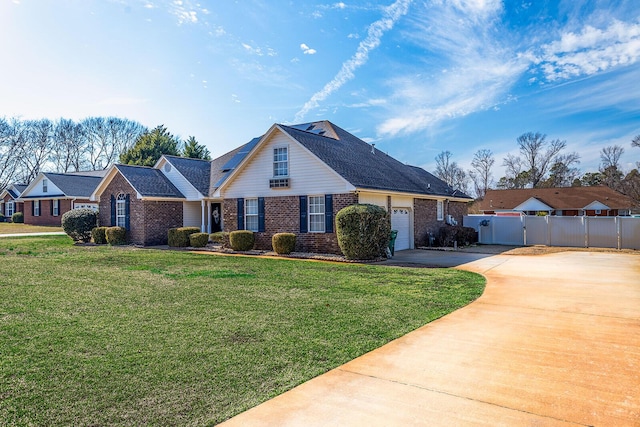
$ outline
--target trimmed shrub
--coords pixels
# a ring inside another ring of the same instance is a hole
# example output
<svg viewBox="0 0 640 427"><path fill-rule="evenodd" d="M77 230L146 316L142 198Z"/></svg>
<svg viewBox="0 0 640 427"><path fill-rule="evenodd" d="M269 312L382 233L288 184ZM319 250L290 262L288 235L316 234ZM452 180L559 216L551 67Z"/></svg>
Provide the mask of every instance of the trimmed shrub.
<svg viewBox="0 0 640 427"><path fill-rule="evenodd" d="M344 208L336 214L336 229L339 247L347 259L365 260L385 256L389 242L391 231L390 216L384 208L375 205L365 204L356 204Z"/></svg>
<svg viewBox="0 0 640 427"><path fill-rule="evenodd" d="M205 247L207 244L209 240L209 234L207 233L203 233L200 232L196 233L190 234L189 239L191 248L192 247Z"/></svg>
<svg viewBox="0 0 640 427"><path fill-rule="evenodd" d="M91 233L93 242L97 244L107 244L106 233L106 231L107 227L96 227L92 229Z"/></svg>
<svg viewBox="0 0 640 427"><path fill-rule="evenodd" d="M229 233L229 240L231 248L235 251L247 251L252 249L254 245L255 241L255 237L253 232L248 230L239 230Z"/></svg>
<svg viewBox="0 0 640 427"><path fill-rule="evenodd" d="M477 242L477 233L474 228L468 227L447 225L440 228L438 232L437 241L438 245L444 247L449 247L454 245L456 241L458 246L465 246Z"/></svg>
<svg viewBox="0 0 640 427"><path fill-rule="evenodd" d="M274 251L278 254L289 254L294 251L295 247L296 239L296 235L293 233L277 233L272 236L272 246Z"/></svg>
<svg viewBox="0 0 640 427"><path fill-rule="evenodd" d="M200 228L196 227L180 227L178 228L173 228L168 230L168 246L173 247L188 247L190 244L189 236L194 233L200 233Z"/></svg>
<svg viewBox="0 0 640 427"><path fill-rule="evenodd" d="M123 245L127 243L126 233L126 229L122 227L116 226L106 227L105 234L106 238L106 242L111 245Z"/></svg>
<svg viewBox="0 0 640 427"><path fill-rule="evenodd" d="M64 232L77 242L89 242L92 236L91 233L92 229L97 226L97 212L91 209L72 209L62 215L61 220L62 227Z"/></svg>
<svg viewBox="0 0 640 427"><path fill-rule="evenodd" d="M218 243L223 245L223 247L229 247L229 232L225 232L221 231L220 232L216 232L211 234L210 236L210 240L215 243Z"/></svg>
<svg viewBox="0 0 640 427"><path fill-rule="evenodd" d="M24 223L24 216L23 212L16 212L12 215L11 220L11 222L16 223Z"/></svg>

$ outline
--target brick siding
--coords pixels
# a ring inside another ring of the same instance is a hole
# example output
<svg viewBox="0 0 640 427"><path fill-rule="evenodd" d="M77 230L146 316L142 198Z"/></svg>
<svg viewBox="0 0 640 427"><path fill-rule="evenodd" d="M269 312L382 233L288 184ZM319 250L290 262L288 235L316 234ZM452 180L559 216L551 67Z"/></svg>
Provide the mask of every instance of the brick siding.
<svg viewBox="0 0 640 427"><path fill-rule="evenodd" d="M442 221L437 221L437 201L426 199L414 199L414 243L416 247L421 246L428 246L429 242L428 237L430 232L434 237L438 235L439 229L446 225L445 219L450 213L460 226L463 224L463 216L467 214L468 208L468 204L463 202L445 202L443 205L443 212L444 216Z"/></svg>
<svg viewBox="0 0 640 427"><path fill-rule="evenodd" d="M100 196L99 211L99 224L103 226L112 226L111 219L111 196L116 197L120 194L130 194L130 206L129 229L127 236L129 242L141 245L158 245L167 243L167 235L170 228L182 227L183 223L183 203L178 201L144 201L136 198L136 192L119 172L117 173L104 191Z"/></svg>
<svg viewBox="0 0 640 427"><path fill-rule="evenodd" d="M46 226L61 226L61 216L72 209L72 199L59 199L59 214L56 216L52 215L52 200L40 200L40 216L33 216L33 200L29 200L24 203L23 211L24 213L24 223L26 224ZM74 203L94 203L85 199L84 199L76 199Z"/></svg>
<svg viewBox="0 0 640 427"><path fill-rule="evenodd" d="M256 241L255 249L272 250L271 238L276 232L288 232L296 234L296 252L331 253L340 254L341 252L337 243L337 237L335 231L335 215L344 207L357 203L357 195L352 193L333 194L334 233L300 233L300 219L299 196L265 197L265 232L255 233ZM223 204L224 230L228 232L237 230L237 199L224 199Z"/></svg>

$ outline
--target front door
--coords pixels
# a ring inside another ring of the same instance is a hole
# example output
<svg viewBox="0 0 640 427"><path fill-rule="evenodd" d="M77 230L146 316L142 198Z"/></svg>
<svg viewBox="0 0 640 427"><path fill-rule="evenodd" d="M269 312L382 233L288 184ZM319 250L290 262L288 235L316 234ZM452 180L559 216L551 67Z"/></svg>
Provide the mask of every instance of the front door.
<svg viewBox="0 0 640 427"><path fill-rule="evenodd" d="M211 232L213 233L217 232L222 231L222 222L221 207L221 203L212 203L211 205L212 211L211 209L212 214L211 223Z"/></svg>

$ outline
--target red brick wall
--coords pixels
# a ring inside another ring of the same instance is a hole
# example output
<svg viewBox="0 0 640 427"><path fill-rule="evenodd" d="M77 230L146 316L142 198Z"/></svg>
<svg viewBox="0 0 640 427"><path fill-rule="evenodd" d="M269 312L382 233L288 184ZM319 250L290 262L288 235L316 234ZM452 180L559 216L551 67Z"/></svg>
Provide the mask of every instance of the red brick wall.
<svg viewBox="0 0 640 427"><path fill-rule="evenodd" d="M299 217L300 219L299 196L286 196L282 197L265 197L265 233L255 233L256 241L255 249L266 250L272 250L271 238L274 234L280 232L290 232L296 234L296 251L320 253L341 253L337 243L334 221L334 233L300 233ZM224 230L228 232L237 230L237 199L224 199L223 204ZM357 203L357 195L350 193L333 195L333 218L344 207Z"/></svg>
<svg viewBox="0 0 640 427"><path fill-rule="evenodd" d="M116 197L120 194L130 194L130 210L128 240L132 243L142 245L158 245L167 243L167 235L169 228L181 227L183 223L183 209L182 202L158 201L144 201L136 198L136 192L118 172L100 196L99 211L99 224L103 226L112 226L111 221L111 195Z"/></svg>
<svg viewBox="0 0 640 427"><path fill-rule="evenodd" d="M446 219L447 215L452 215L459 225L463 225L463 216L468 214L468 204L461 202L444 202L443 207L443 212L444 216L442 221L437 221L437 204L436 200L420 199L414 199L414 243L416 247L421 246L427 246L429 243L428 238L429 232L437 236L439 229L447 224L444 219Z"/></svg>
<svg viewBox="0 0 640 427"><path fill-rule="evenodd" d="M59 199L59 214L56 216L52 215L52 200L40 200L40 216L33 216L33 201L26 201L24 208L24 220L25 224L52 226L61 226L61 218L63 214L72 209L72 199ZM92 203L88 200L84 200L76 199L75 203Z"/></svg>

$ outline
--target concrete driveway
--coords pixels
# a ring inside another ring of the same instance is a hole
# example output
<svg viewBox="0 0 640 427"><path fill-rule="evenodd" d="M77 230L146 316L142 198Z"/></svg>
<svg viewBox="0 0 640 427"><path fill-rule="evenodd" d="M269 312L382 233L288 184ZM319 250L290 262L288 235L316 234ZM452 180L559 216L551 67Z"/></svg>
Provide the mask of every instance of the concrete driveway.
<svg viewBox="0 0 640 427"><path fill-rule="evenodd" d="M478 300L463 308L227 421L224 426L470 426L481 425L500 426L640 426L640 256L614 253L570 252L532 256L494 255L405 251L397 254L394 261L405 258L431 265L442 264L480 273L488 279L486 291Z"/></svg>

